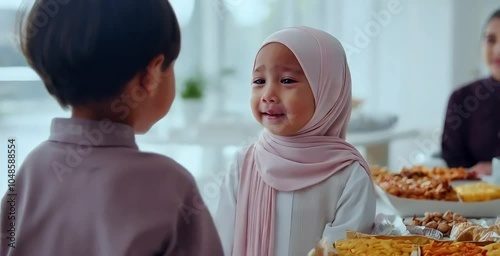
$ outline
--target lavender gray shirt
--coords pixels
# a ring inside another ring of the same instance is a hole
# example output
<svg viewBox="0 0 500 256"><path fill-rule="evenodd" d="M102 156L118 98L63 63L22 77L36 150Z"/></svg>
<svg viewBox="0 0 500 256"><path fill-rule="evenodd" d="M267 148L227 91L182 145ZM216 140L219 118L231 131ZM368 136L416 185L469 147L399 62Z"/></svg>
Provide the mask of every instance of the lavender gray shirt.
<svg viewBox="0 0 500 256"><path fill-rule="evenodd" d="M18 171L16 176L15 191L8 191L2 199L1 222L2 237L0 255L74 256L81 255L125 256L168 255L223 255L220 241L211 217L201 198L193 178L183 167L173 160L162 155L140 152L135 142L133 129L128 126L108 121L93 121L78 119L53 119L50 139L41 144L30 153ZM13 200L15 213L11 212ZM12 224L15 231L11 234ZM12 236L15 232L15 244Z"/></svg>

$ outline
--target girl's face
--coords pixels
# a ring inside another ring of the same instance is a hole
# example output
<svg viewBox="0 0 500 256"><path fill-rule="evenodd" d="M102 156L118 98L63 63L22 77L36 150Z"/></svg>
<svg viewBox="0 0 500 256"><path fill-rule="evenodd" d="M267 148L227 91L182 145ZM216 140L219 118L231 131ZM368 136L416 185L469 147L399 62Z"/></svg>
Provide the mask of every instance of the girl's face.
<svg viewBox="0 0 500 256"><path fill-rule="evenodd" d="M494 79L500 81L500 18L493 18L488 24L486 29L483 47L483 51L485 60Z"/></svg>
<svg viewBox="0 0 500 256"><path fill-rule="evenodd" d="M315 100L310 86L302 68L295 56L287 47L279 43L271 43L261 49L256 58L253 74L252 85L251 107L254 116L268 131L276 135L283 136L290 136L295 134L307 124L311 119L315 110Z"/></svg>

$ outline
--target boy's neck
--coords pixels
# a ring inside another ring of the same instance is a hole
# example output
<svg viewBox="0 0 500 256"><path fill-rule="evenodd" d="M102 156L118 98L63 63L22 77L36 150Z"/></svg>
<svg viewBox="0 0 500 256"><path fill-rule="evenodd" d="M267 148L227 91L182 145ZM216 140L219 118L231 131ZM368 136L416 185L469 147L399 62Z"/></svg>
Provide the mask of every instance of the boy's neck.
<svg viewBox="0 0 500 256"><path fill-rule="evenodd" d="M119 116L115 113L110 111L106 111L106 109L111 109L101 106L95 106L91 107L86 107L72 108L71 118L75 118L99 121L104 119L108 119L113 122L118 123L125 124L129 126L134 127L133 123L133 119L130 114L123 118L123 116Z"/></svg>

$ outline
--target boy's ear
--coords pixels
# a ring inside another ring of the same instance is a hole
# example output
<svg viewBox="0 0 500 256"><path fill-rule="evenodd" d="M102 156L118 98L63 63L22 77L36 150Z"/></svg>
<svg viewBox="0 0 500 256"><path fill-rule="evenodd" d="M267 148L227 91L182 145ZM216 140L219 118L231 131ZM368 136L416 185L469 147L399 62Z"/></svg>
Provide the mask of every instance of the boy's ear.
<svg viewBox="0 0 500 256"><path fill-rule="evenodd" d="M146 71L144 71L142 77L141 82L142 80L141 86L149 93L153 91L158 87L161 82L162 78L163 66L165 59L164 55L160 54L152 59L146 68Z"/></svg>

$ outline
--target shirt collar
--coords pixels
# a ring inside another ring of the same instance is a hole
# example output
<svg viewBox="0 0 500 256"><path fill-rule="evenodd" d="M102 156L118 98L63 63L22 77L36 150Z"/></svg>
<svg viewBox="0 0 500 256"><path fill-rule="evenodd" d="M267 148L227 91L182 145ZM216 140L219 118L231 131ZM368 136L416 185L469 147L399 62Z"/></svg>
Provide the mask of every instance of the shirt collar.
<svg viewBox="0 0 500 256"><path fill-rule="evenodd" d="M133 128L127 125L113 122L108 119L103 119L99 121L74 118L53 118L51 126L51 130L49 140L66 143L76 144L80 144L84 146L103 147L123 147L138 148L135 139L135 134Z"/></svg>

